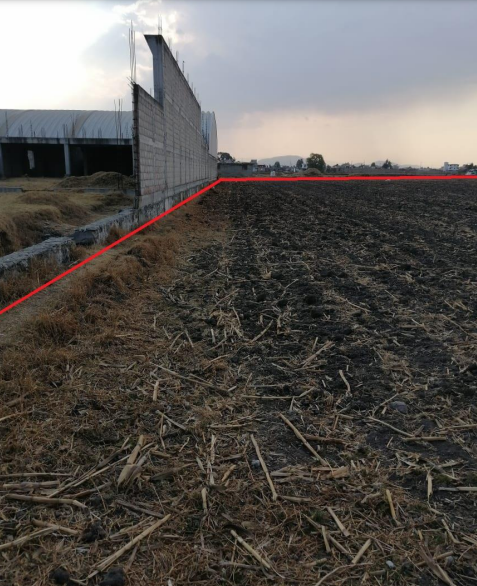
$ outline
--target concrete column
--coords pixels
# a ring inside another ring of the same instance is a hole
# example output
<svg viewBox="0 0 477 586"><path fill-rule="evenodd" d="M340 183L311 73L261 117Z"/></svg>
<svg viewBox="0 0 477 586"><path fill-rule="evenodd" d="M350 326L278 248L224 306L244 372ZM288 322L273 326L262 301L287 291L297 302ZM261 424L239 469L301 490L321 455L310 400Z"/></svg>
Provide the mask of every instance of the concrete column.
<svg viewBox="0 0 477 586"><path fill-rule="evenodd" d="M154 99L159 102L161 106L164 106L164 72L163 37L160 35L145 35L145 38L152 53L153 57L153 67L154 89Z"/></svg>
<svg viewBox="0 0 477 586"><path fill-rule="evenodd" d="M2 147L2 144L0 144L0 179L5 177L5 170Z"/></svg>
<svg viewBox="0 0 477 586"><path fill-rule="evenodd" d="M68 143L65 143L64 146L65 167L65 172L66 176L70 176L71 174L71 164L70 151L70 147Z"/></svg>

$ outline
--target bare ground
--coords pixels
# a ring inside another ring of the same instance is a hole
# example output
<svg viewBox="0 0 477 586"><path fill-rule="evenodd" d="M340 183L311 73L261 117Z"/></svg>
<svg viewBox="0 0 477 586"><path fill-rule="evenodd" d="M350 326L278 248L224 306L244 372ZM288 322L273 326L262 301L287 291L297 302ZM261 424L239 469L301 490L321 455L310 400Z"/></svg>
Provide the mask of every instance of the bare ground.
<svg viewBox="0 0 477 586"><path fill-rule="evenodd" d="M1 349L0 476L0 584L19 585L62 583L100 583L112 567L121 568L102 584L168 584L451 584L476 584L476 448L477 330L475 326L477 270L475 266L477 189L473 182L222 185L124 246L113 262L77 273L48 311L24 322L16 338Z"/></svg>

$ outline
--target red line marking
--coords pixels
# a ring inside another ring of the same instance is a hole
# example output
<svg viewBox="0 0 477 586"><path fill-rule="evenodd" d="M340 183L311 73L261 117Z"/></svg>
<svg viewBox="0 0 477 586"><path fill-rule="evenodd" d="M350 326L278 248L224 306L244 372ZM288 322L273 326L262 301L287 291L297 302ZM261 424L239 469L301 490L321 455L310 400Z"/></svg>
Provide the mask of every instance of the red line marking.
<svg viewBox="0 0 477 586"><path fill-rule="evenodd" d="M55 277L7 306L0 310L0 316L40 292L44 290L58 281L125 241L196 198L222 182L270 181L345 181L368 180L374 181L381 180L439 180L462 179L477 179L477 176L448 175L444 176L428 175L419 176L371 176L367 177L361 176L335 177L258 177L236 178L221 178L195 193L176 205L123 236L111 244L103 248Z"/></svg>

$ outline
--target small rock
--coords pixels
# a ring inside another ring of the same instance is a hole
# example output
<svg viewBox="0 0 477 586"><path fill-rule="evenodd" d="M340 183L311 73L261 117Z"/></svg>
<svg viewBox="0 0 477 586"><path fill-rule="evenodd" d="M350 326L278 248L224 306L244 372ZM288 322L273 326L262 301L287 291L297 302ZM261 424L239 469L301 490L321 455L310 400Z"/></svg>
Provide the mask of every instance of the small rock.
<svg viewBox="0 0 477 586"><path fill-rule="evenodd" d="M252 467L256 468L260 468L261 466L261 464L259 460L257 459L253 460L251 462Z"/></svg>
<svg viewBox="0 0 477 586"><path fill-rule="evenodd" d="M445 558L445 566L450 567L448 566L452 566L455 562L455 557L450 555Z"/></svg>
<svg viewBox="0 0 477 586"><path fill-rule="evenodd" d="M308 295L306 295L304 299L305 303L309 305L315 304L317 303L317 299L316 295L310 294Z"/></svg>
<svg viewBox="0 0 477 586"><path fill-rule="evenodd" d="M84 531L80 539L84 542L89 543L102 539L106 537L106 532L99 521L96 521L88 526Z"/></svg>
<svg viewBox="0 0 477 586"><path fill-rule="evenodd" d="M408 409L407 404L401 401L394 401L390 403L390 408L394 409L403 414L407 414L408 413Z"/></svg>
<svg viewBox="0 0 477 586"><path fill-rule="evenodd" d="M393 569L395 569L395 565L392 561L388 560L386 562L387 567L392 570Z"/></svg>
<svg viewBox="0 0 477 586"><path fill-rule="evenodd" d="M50 577L52 581L56 584L60 585L64 585L68 584L70 580L70 576L68 571L66 571L63 567L59 567L50 574Z"/></svg>
<svg viewBox="0 0 477 586"><path fill-rule="evenodd" d="M256 301L259 302L265 301L267 298L267 294L263 292L259 294L258 294L256 298Z"/></svg>
<svg viewBox="0 0 477 586"><path fill-rule="evenodd" d="M106 575L100 583L99 586L124 586L125 582L125 576L124 572L122 568L116 567L118 568L112 568Z"/></svg>

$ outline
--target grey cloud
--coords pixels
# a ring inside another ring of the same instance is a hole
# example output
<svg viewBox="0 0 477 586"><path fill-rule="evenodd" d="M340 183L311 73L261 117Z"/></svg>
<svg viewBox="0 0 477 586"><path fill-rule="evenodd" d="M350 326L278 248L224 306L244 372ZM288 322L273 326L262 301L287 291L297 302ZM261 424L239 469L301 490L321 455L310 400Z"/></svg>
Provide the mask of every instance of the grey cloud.
<svg viewBox="0 0 477 586"><path fill-rule="evenodd" d="M403 107L417 100L434 100L464 93L476 86L477 74L474 64L477 45L475 30L477 19L477 2L452 0L390 1L375 0L299 1L165 1L159 6L154 2L143 4L151 15L175 11L179 14L176 31L180 42L172 48L178 48L206 109L215 109L222 124L233 123L243 112L293 109L313 110L328 114L367 111L386 106ZM100 44L105 62L128 59L127 44L119 50L117 38L107 47L119 30L112 30ZM196 39L195 44L181 44L180 37L192 34ZM149 65L147 53L141 53L141 58Z"/></svg>

